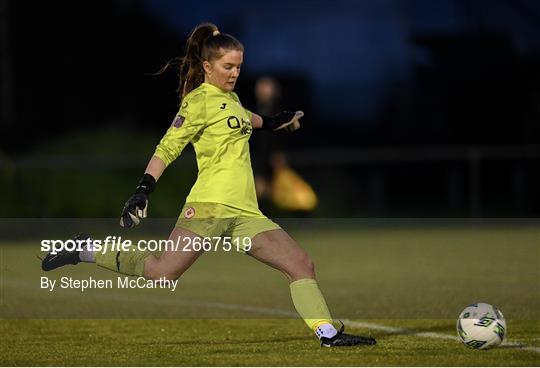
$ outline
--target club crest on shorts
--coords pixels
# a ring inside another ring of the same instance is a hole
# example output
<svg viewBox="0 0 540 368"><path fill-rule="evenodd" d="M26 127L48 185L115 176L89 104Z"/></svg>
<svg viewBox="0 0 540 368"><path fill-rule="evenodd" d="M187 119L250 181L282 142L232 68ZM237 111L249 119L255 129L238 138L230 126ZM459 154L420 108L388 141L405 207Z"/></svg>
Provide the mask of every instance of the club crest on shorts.
<svg viewBox="0 0 540 368"><path fill-rule="evenodd" d="M193 217L195 214L195 209L193 207L189 207L185 210L184 214L185 218L189 219Z"/></svg>
<svg viewBox="0 0 540 368"><path fill-rule="evenodd" d="M179 115L177 116L176 116L174 120L172 125L176 128L180 128L182 125L185 119L183 116Z"/></svg>

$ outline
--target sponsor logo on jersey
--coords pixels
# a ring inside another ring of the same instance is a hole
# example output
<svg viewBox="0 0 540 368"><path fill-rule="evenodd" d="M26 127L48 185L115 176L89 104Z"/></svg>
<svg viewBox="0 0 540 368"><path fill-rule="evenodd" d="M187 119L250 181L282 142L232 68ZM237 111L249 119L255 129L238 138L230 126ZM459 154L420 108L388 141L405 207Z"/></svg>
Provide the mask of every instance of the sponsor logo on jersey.
<svg viewBox="0 0 540 368"><path fill-rule="evenodd" d="M245 120L242 119L242 123L241 134L243 135L247 135L251 134L252 130L252 127L249 121Z"/></svg>
<svg viewBox="0 0 540 368"><path fill-rule="evenodd" d="M252 130L252 128L251 124L249 120L239 119L238 118L234 116L230 116L227 120L227 125L228 125L230 129L240 129L240 134L245 135L251 134Z"/></svg>
<svg viewBox="0 0 540 368"><path fill-rule="evenodd" d="M186 118L180 115L179 115L177 116L176 116L174 120L172 125L176 128L180 128L182 125L185 119Z"/></svg>
<svg viewBox="0 0 540 368"><path fill-rule="evenodd" d="M193 207L189 207L185 210L184 214L185 218L189 219L193 217L194 217L195 213L195 209Z"/></svg>

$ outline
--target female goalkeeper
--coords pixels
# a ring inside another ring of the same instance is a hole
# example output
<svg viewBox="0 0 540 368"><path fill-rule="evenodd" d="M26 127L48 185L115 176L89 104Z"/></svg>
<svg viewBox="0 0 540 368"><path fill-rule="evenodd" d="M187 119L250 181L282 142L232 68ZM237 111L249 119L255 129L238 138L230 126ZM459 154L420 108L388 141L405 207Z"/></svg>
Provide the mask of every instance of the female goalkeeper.
<svg viewBox="0 0 540 368"><path fill-rule="evenodd" d="M315 279L314 265L308 254L278 225L263 215L258 208L250 159L248 142L253 129L277 130L284 129L292 131L300 127L298 119L303 116L302 112L283 112L271 117L257 115L243 108L237 95L233 92L243 61L243 45L231 35L220 33L214 24L204 23L195 28L187 41L186 52L180 66L180 82L181 100L179 112L157 147L135 192L125 204L120 222L123 227L134 227L146 214L149 197L167 166L177 158L188 143L193 144L200 172L169 239L175 242L179 239L190 244L195 239L213 239L228 236L247 247L242 249L252 257L282 272L289 280L292 299L297 311L325 347L375 344L375 339L345 334L335 329L325 301ZM47 271L68 264L76 264L82 261L91 262L123 274L141 276L151 280L177 280L204 251L167 249L158 257L143 251L94 252L89 241L82 251L63 251L45 256L41 267Z"/></svg>

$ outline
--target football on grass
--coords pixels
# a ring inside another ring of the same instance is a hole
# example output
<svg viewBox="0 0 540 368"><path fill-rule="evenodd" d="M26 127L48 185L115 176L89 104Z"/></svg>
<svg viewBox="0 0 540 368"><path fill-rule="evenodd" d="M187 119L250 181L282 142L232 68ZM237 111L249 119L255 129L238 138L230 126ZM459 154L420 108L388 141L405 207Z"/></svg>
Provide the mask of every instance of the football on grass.
<svg viewBox="0 0 540 368"><path fill-rule="evenodd" d="M457 322L457 332L460 339L467 347L475 349L486 349L495 347L501 344L504 340L506 332L506 323L503 315L500 310L496 307L486 303L476 303L466 307L461 313Z"/></svg>

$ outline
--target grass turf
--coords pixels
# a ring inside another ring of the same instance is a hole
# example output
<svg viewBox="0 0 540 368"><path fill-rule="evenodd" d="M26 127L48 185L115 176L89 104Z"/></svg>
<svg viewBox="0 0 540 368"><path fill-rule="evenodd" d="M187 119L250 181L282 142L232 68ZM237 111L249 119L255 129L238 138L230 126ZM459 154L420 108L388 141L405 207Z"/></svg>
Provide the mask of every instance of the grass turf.
<svg viewBox="0 0 540 368"><path fill-rule="evenodd" d="M1 346L2 365L77 366L93 365L102 366L114 365L127 366L149 365L158 366L198 365L219 366L321 366L370 366L375 365L442 366L533 366L539 364L539 354L512 347L502 347L486 351L473 351L452 340L445 340L416 337L405 334L378 334L371 330L378 338L378 345L374 347L358 347L335 349L321 349L299 321L289 320L229 320L48 320L4 321L1 328L2 336L10 336ZM417 321L402 323L426 331L436 330L453 333L454 321ZM523 341L532 340L537 332L529 323L510 321L514 331L519 327L519 335ZM355 332L366 333L370 331L354 329ZM380 320L379 324L393 322Z"/></svg>
<svg viewBox="0 0 540 368"><path fill-rule="evenodd" d="M318 266L320 285L335 317L404 329L394 332L373 328L350 325L346 331L372 335L378 339L378 346L335 349L321 349L301 320L295 319L286 281L276 272L243 255L218 253L204 255L181 279L179 290L173 293L165 290L128 290L108 289L47 291L39 288L40 276L58 279L62 276L114 279L118 275L91 265L80 265L42 274L35 256L39 249L39 242L2 242L1 302L2 310L0 360L1 365L131 365L290 366L383 366L388 365L411 366L429 365L440 366L532 366L540 364L540 353L515 346L505 346L487 351L474 351L445 336L455 336L455 318L465 305L479 300L498 305L508 318L508 340L532 347L540 347L540 312L539 229L533 226L443 227L359 227L353 230L307 229L292 232L294 236L310 253ZM438 337L423 337L418 332L435 332Z"/></svg>

